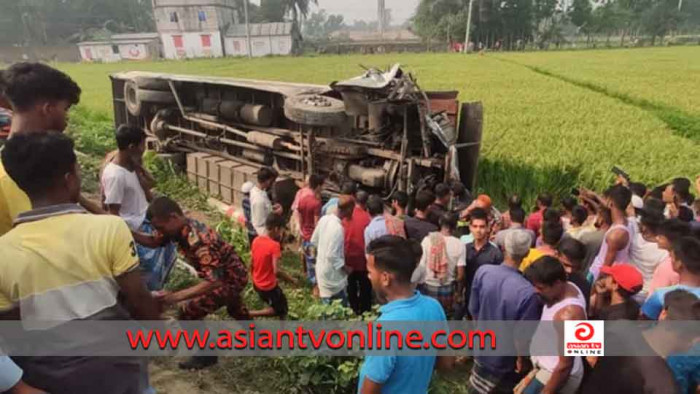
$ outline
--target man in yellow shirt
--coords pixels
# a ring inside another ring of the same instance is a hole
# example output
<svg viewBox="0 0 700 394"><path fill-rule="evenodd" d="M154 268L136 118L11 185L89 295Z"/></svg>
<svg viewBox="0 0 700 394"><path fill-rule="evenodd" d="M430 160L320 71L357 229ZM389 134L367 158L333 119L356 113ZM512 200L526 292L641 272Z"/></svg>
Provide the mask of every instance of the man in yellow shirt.
<svg viewBox="0 0 700 394"><path fill-rule="evenodd" d="M20 319L25 328L32 330L48 330L74 320L123 320L131 317L144 320L158 320L161 308L147 290L141 278L134 242L126 223L116 216L89 215L77 204L80 193L80 177L72 140L59 132L19 133L7 141L2 153L2 163L8 174L27 195L34 209L19 214L12 230L0 238L0 249L3 257L0 261L0 319ZM110 393L143 392L142 361L134 358L66 357L23 357L14 361L26 372L26 383L48 392L65 393L91 392ZM117 302L118 293L124 295L125 303Z"/></svg>
<svg viewBox="0 0 700 394"><path fill-rule="evenodd" d="M81 90L71 78L62 72L44 64L38 63L16 63L7 69L0 72L0 95L6 98L10 103L14 112L12 122L10 138L18 134L31 132L51 130L63 132L67 125L69 109L79 102ZM30 210L32 206L27 196L0 165L0 235L7 233L12 227L12 223L19 213ZM93 213L103 213L99 206L81 197L80 204Z"/></svg>

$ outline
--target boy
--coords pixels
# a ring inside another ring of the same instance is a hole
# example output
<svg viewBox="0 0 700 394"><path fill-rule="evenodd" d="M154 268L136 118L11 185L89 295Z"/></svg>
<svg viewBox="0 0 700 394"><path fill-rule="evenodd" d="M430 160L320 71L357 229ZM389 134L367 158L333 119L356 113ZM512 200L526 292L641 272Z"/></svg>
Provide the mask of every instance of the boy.
<svg viewBox="0 0 700 394"><path fill-rule="evenodd" d="M253 279L254 288L260 297L269 307L262 310L250 312L251 318L276 316L285 321L288 311L288 304L285 296L278 284L278 276L293 283L297 282L279 268L279 261L281 257L281 247L278 241L281 237L284 224L282 217L275 214L270 214L266 221L267 234L256 237L252 244L251 251L251 272Z"/></svg>
<svg viewBox="0 0 700 394"><path fill-rule="evenodd" d="M10 138L20 134L51 130L61 132L67 127L68 113L71 107L79 102L81 90L71 78L62 72L41 63L17 63L2 71L2 83L0 83L0 95L7 99L12 106L13 114L10 134ZM0 236L12 229L14 220L18 214L32 209L29 198L17 185L13 179L9 176L4 167L0 164ZM79 203L89 211L93 213L104 213L100 207L81 196Z"/></svg>
<svg viewBox="0 0 700 394"><path fill-rule="evenodd" d="M104 206L110 214L121 217L127 224L131 230L149 234L153 232L153 228L150 222L146 217L148 202L152 200L150 189L152 185L152 178L142 166L142 158L145 151L146 135L142 129L132 126L120 125L115 133L118 150L116 154L105 166L102 172L101 181ZM153 292L162 289L177 258L175 244L169 243L162 247L153 249L137 245L141 270L148 288Z"/></svg>
<svg viewBox="0 0 700 394"><path fill-rule="evenodd" d="M232 246L223 240L217 232L201 222L186 217L177 203L166 197L160 197L153 200L148 209L148 215L151 219L151 223L160 234L156 236L150 236L138 233L133 234L138 243L153 248L160 246L165 239L176 243L180 252L196 270L199 276L203 281L191 287L175 292L160 292L159 297L165 305L184 303L180 308L179 320L199 320L225 306L230 316L238 320L249 320L250 317L242 299L242 293L248 281L246 268ZM196 356L179 365L184 369L202 369L217 363L217 357Z"/></svg>

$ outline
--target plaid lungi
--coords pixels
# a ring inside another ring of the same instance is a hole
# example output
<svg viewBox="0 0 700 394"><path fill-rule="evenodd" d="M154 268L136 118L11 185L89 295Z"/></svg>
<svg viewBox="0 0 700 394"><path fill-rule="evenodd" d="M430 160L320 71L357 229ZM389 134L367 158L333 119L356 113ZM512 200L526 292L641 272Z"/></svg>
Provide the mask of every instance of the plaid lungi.
<svg viewBox="0 0 700 394"><path fill-rule="evenodd" d="M433 286L426 283L421 286L421 292L426 296L433 298L439 302L442 306L444 310L446 315L451 316L453 311L454 299L456 291L456 282L451 282L453 283L447 285L441 286Z"/></svg>

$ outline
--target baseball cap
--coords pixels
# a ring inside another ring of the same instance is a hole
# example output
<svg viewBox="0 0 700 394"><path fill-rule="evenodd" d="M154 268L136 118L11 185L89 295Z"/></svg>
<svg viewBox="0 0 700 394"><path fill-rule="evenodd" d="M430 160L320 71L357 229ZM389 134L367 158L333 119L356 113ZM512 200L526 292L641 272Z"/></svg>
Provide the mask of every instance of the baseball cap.
<svg viewBox="0 0 700 394"><path fill-rule="evenodd" d="M530 235L527 231L521 230L514 230L508 232L505 237L504 246L506 254L513 256L526 256L529 252L532 240Z"/></svg>
<svg viewBox="0 0 700 394"><path fill-rule="evenodd" d="M254 186L254 185L252 182L248 181L243 184L241 189L242 193L246 194L250 193Z"/></svg>
<svg viewBox="0 0 700 394"><path fill-rule="evenodd" d="M641 290L643 286L643 278L641 273L637 269L637 268L629 264L620 264L618 263L611 266L605 266L600 269L601 272L612 276L615 281L620 287L629 292L635 294Z"/></svg>

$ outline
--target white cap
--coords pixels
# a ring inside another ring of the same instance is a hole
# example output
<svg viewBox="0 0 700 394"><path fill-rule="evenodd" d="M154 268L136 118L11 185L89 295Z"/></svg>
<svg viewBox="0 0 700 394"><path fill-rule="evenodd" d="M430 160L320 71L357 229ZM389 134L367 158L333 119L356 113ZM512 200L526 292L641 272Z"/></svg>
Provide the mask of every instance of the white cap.
<svg viewBox="0 0 700 394"><path fill-rule="evenodd" d="M242 193L246 194L250 193L254 186L256 186L251 182L249 181L243 184L241 189Z"/></svg>
<svg viewBox="0 0 700 394"><path fill-rule="evenodd" d="M640 209L644 208L644 202L642 198L636 195L633 195L631 201L632 204L635 209Z"/></svg>

